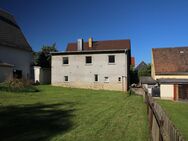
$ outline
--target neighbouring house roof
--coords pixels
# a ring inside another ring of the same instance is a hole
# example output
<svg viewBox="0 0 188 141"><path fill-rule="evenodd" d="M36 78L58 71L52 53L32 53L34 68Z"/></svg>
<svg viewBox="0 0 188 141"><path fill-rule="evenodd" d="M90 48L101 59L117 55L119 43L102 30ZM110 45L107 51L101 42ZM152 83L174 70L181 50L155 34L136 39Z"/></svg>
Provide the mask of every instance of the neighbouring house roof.
<svg viewBox="0 0 188 141"><path fill-rule="evenodd" d="M168 75L169 74L188 74L188 47L177 47L173 48L154 48L152 49L153 59L155 71L155 73L159 75L162 74Z"/></svg>
<svg viewBox="0 0 188 141"><path fill-rule="evenodd" d="M156 82L152 77L148 76L144 76L140 78L140 83L142 84L146 84L155 85L156 83Z"/></svg>
<svg viewBox="0 0 188 141"><path fill-rule="evenodd" d="M89 48L89 44L88 42L84 42L83 45L83 50L108 50L123 49L130 49L131 47L131 45L130 40L106 40L104 41L93 41L92 43L93 47L91 48ZM66 51L77 51L77 43L69 43L67 46Z"/></svg>
<svg viewBox="0 0 188 141"><path fill-rule="evenodd" d="M134 69L137 71L148 66L147 65L143 60L139 65L136 65L138 66Z"/></svg>
<svg viewBox="0 0 188 141"><path fill-rule="evenodd" d="M32 49L24 36L20 28L16 22L16 21L12 15L5 11L1 9L0 10L0 45L11 47L19 49L23 49L28 51L32 51Z"/></svg>
<svg viewBox="0 0 188 141"><path fill-rule="evenodd" d="M188 79L172 79L168 78L166 79L157 79L157 81L161 84L188 84Z"/></svg>

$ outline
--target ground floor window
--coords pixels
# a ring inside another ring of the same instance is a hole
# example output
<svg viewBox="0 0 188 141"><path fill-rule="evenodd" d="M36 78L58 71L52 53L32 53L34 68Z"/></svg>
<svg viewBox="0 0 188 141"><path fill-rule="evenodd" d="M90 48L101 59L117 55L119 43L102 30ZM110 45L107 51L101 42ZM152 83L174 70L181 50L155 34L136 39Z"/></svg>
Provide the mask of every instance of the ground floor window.
<svg viewBox="0 0 188 141"><path fill-rule="evenodd" d="M109 81L109 77L105 76L107 77L104 77L104 82L108 83Z"/></svg>
<svg viewBox="0 0 188 141"><path fill-rule="evenodd" d="M64 76L64 81L67 82L68 82L68 76Z"/></svg>
<svg viewBox="0 0 188 141"><path fill-rule="evenodd" d="M121 77L118 77L118 81L121 82Z"/></svg>
<svg viewBox="0 0 188 141"><path fill-rule="evenodd" d="M22 77L22 71L20 70L13 70L13 78L16 79L21 79Z"/></svg>
<svg viewBox="0 0 188 141"><path fill-rule="evenodd" d="M94 76L95 82L98 82L98 74L95 74Z"/></svg>

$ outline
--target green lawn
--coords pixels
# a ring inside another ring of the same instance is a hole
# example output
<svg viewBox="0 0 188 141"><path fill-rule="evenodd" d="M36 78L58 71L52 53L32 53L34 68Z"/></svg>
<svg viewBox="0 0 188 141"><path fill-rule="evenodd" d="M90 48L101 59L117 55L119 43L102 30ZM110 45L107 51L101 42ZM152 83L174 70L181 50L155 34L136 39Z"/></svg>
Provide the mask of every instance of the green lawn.
<svg viewBox="0 0 188 141"><path fill-rule="evenodd" d="M188 140L188 103L182 102L176 102L165 100L157 100L157 101L162 107L166 112L171 120L180 131L184 137Z"/></svg>
<svg viewBox="0 0 188 141"><path fill-rule="evenodd" d="M129 96L125 93L112 91L99 91L80 89L65 88L49 86L39 86L40 92L32 93L14 93L0 92L0 140L3 141L75 141L147 141L149 137L146 113L146 107L141 96L137 96L135 95Z"/></svg>

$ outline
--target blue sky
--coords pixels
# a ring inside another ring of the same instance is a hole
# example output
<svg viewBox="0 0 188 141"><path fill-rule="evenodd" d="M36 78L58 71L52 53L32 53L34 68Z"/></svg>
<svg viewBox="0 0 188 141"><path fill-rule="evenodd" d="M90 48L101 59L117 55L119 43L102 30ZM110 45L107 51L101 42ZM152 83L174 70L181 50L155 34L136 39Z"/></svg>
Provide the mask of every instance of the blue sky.
<svg viewBox="0 0 188 141"><path fill-rule="evenodd" d="M132 56L135 56L137 65L139 63L143 60L148 63L151 62L151 48L162 47L188 46L188 1L184 0L0 0L0 8L7 10L14 15L21 28L34 51L38 51L42 46L42 45L51 44L55 42L59 51L64 51L65 48L68 42L74 42L79 38L83 38L86 42L90 36L95 40L127 39L131 39L132 51Z"/></svg>

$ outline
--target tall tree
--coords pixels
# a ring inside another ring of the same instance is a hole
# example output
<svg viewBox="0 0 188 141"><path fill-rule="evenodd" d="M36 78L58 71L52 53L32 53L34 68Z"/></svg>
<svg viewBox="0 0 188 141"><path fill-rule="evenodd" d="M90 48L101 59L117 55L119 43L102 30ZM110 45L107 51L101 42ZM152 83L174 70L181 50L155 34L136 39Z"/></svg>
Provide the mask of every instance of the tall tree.
<svg viewBox="0 0 188 141"><path fill-rule="evenodd" d="M139 77L144 76L151 76L151 64L147 64L147 66L142 68L139 70L138 71L138 75Z"/></svg>
<svg viewBox="0 0 188 141"><path fill-rule="evenodd" d="M51 66L51 54L49 53L53 52L57 52L58 50L56 49L56 45L55 43L51 45L44 45L41 49L41 51L33 53L34 59L34 65L36 65L40 66L44 68L50 68Z"/></svg>

